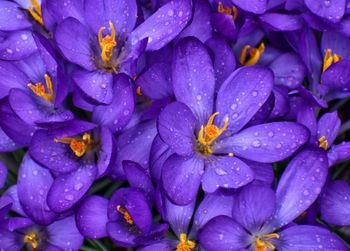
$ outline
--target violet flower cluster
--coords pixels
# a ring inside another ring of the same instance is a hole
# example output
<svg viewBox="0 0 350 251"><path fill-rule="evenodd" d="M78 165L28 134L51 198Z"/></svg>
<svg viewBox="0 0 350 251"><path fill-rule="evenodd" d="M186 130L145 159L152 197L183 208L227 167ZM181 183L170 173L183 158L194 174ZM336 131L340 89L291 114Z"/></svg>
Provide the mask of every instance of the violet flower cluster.
<svg viewBox="0 0 350 251"><path fill-rule="evenodd" d="M349 100L350 94L350 0L0 0L0 251L72 251L79 250L196 251L345 251L350 249L350 174L348 169L350 154L349 130L350 126Z"/></svg>

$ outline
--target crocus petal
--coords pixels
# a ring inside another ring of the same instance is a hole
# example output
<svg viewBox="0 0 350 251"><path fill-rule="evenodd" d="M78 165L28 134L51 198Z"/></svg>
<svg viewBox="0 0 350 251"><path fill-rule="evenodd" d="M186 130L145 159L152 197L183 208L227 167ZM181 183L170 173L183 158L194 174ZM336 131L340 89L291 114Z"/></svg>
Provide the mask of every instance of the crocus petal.
<svg viewBox="0 0 350 251"><path fill-rule="evenodd" d="M186 205L190 203L195 200L197 194L201 179L201 175L203 172L204 165L203 160L196 156L188 158L182 157L175 154L164 163L162 178L163 186L170 200L174 203L180 205Z"/></svg>
<svg viewBox="0 0 350 251"><path fill-rule="evenodd" d="M116 156L116 151L115 140L113 135L109 129L105 127L101 127L100 132L100 148L98 154L97 167L98 171L97 176L98 178L104 176L108 170L109 166L113 164L114 164Z"/></svg>
<svg viewBox="0 0 350 251"><path fill-rule="evenodd" d="M263 184L270 186L273 184L274 180L274 171L272 165L267 163L259 163L254 161L244 160L245 163L251 168L254 173L255 176L254 183Z"/></svg>
<svg viewBox="0 0 350 251"><path fill-rule="evenodd" d="M275 99L275 104L270 116L270 119L281 117L285 115L290 111L290 107L288 93L289 92L287 87L275 85L273 91Z"/></svg>
<svg viewBox="0 0 350 251"><path fill-rule="evenodd" d="M26 216L25 212L24 212L20 202L19 201L17 189L17 185L14 185L9 188L8 188L0 199L0 206L5 205L9 203L11 203L11 210L19 214L19 215Z"/></svg>
<svg viewBox="0 0 350 251"><path fill-rule="evenodd" d="M25 90L28 87L24 86L29 83L30 79L20 70L13 64L9 62L4 61L0 61L0 79L1 83L0 88L0 98L7 96L12 88L16 88Z"/></svg>
<svg viewBox="0 0 350 251"><path fill-rule="evenodd" d="M58 47L66 58L70 61L79 65L84 68L88 70L93 70L95 67L92 59L93 57L92 49L90 48L89 33L86 27L74 18L70 17L66 19L57 26L54 37ZM74 43L72 42L72 38L74 38Z"/></svg>
<svg viewBox="0 0 350 251"><path fill-rule="evenodd" d="M0 13L2 13L1 17L0 18L0 30L5 31L17 30L24 29L31 27L32 25L26 17L25 14L16 3L8 1L1 1L0 6Z"/></svg>
<svg viewBox="0 0 350 251"><path fill-rule="evenodd" d="M237 31L235 23L231 15L229 15L222 13L212 13L211 18L211 23L213 27L214 31L218 32L224 38L228 40L236 40L237 35Z"/></svg>
<svg viewBox="0 0 350 251"><path fill-rule="evenodd" d="M45 22L45 27L46 27L50 30L54 28L55 27L51 27L55 24L48 25L50 26L48 27L47 17L46 13L51 16L54 20L54 22L60 23L61 22L65 19L69 17L72 17L80 21L80 22L84 22L83 12L84 8L83 4L84 0L80 0L76 1L71 1L67 2L57 1L45 1L45 8L46 12L47 13L43 12L43 18Z"/></svg>
<svg viewBox="0 0 350 251"><path fill-rule="evenodd" d="M123 247L131 247L135 245L134 238L135 240L135 234L134 236L133 232L129 231L129 226L126 226L124 222L119 221L115 221L113 222L108 222L107 225L107 231L112 241L116 244Z"/></svg>
<svg viewBox="0 0 350 251"><path fill-rule="evenodd" d="M73 78L76 85L81 92L85 94L87 99L91 100L92 103L101 104L109 104L112 102L113 94L113 81L112 74L100 71L87 71L82 69L80 70L76 70L73 74Z"/></svg>
<svg viewBox="0 0 350 251"><path fill-rule="evenodd" d="M48 207L46 200L49 190L53 182L53 178L48 170L42 167L32 160L28 154L24 158L22 163L19 169L18 190L18 196L25 213L35 222L41 225L46 225L50 224L55 220L58 215L50 210Z"/></svg>
<svg viewBox="0 0 350 251"><path fill-rule="evenodd" d="M249 121L265 102L270 95L273 84L273 74L269 69L261 66L251 66L239 68L231 74L222 85L219 90L216 102L216 110L219 114L218 117L220 122L223 126L226 116L229 120L228 125L228 129L232 130L235 132L239 131Z"/></svg>
<svg viewBox="0 0 350 251"><path fill-rule="evenodd" d="M271 221L267 226L272 226L273 229L279 228L287 224L293 220L309 207L317 198L321 191L326 179L328 171L328 165L325 150L318 148L306 148L292 159L289 163L280 180L276 192L276 209Z"/></svg>
<svg viewBox="0 0 350 251"><path fill-rule="evenodd" d="M342 226L350 226L350 186L343 181L335 181L327 185L321 197L320 202L320 209L322 218L328 223L330 224Z"/></svg>
<svg viewBox="0 0 350 251"><path fill-rule="evenodd" d="M223 250L245 250L246 244L246 240L248 236L247 232L238 224L231 218L226 216L218 216L209 221L199 232L199 241L201 245L204 249L208 251Z"/></svg>
<svg viewBox="0 0 350 251"><path fill-rule="evenodd" d="M308 7L311 12L322 18L326 19L331 22L338 22L343 16L345 12L345 8L346 0L342 0L332 1L321 2L316 0L305 0L305 5Z"/></svg>
<svg viewBox="0 0 350 251"><path fill-rule="evenodd" d="M350 46L350 41L348 37L336 32L332 31L324 31L322 34L321 46L322 52L324 52L328 49L331 49L333 54L336 54L341 55L342 58L346 58L349 59L350 57L350 52L348 49Z"/></svg>
<svg viewBox="0 0 350 251"><path fill-rule="evenodd" d="M75 221L74 216L70 216L63 219L56 221L47 227L46 229L48 236L48 242L62 249L67 250L79 250L83 242L84 238L77 229Z"/></svg>
<svg viewBox="0 0 350 251"><path fill-rule="evenodd" d="M260 108L246 125L246 127L248 127L259 124L262 124L268 120L273 109L275 105L275 100L274 93L272 92L267 100Z"/></svg>
<svg viewBox="0 0 350 251"><path fill-rule="evenodd" d="M196 121L194 115L188 107L182 103L178 102L175 102L163 108L165 109L160 113L158 120L158 131L160 136L165 143L168 144L173 151L180 155L187 156L193 153L193 150L195 142L194 131L196 127Z"/></svg>
<svg viewBox="0 0 350 251"><path fill-rule="evenodd" d="M294 226L286 229L279 233L280 237L280 241L278 245L276 245L277 249L281 251L312 251L316 250L333 251L343 251L348 250L344 243L338 236L327 229L315 226L299 225L301 226Z"/></svg>
<svg viewBox="0 0 350 251"><path fill-rule="evenodd" d="M4 131L0 128L0 152L10 152L15 151L20 148L21 148L21 146L15 143L12 139L8 137Z"/></svg>
<svg viewBox="0 0 350 251"><path fill-rule="evenodd" d="M267 186L264 186L252 184L244 187L238 193L234 195L232 214L233 219L246 229L253 231L259 230L262 224L273 214L275 207L275 194L273 190Z"/></svg>
<svg viewBox="0 0 350 251"><path fill-rule="evenodd" d="M97 239L99 238L103 238L108 236L106 226L108 219L107 214L108 200L103 197L99 196L94 196L94 195L86 198L81 204L77 212L76 221L77 227L82 235L87 238Z"/></svg>
<svg viewBox="0 0 350 251"><path fill-rule="evenodd" d="M245 185L250 182L254 179L254 173L249 166L239 159L235 157L225 156L220 157L216 156L206 162L206 169L202 181L202 187L205 192L212 193L220 187L225 188L238 188Z"/></svg>
<svg viewBox="0 0 350 251"><path fill-rule="evenodd" d="M267 1L265 0L253 0L249 1L241 0L232 0L233 3L245 11L250 12L256 14L261 14L265 12L267 7Z"/></svg>
<svg viewBox="0 0 350 251"><path fill-rule="evenodd" d="M294 89L301 85L306 75L306 68L303 63L297 55L293 53L285 53L275 59L269 67L271 68L274 73L275 79L275 83L279 85L284 85L291 89Z"/></svg>
<svg viewBox="0 0 350 251"><path fill-rule="evenodd" d="M187 105L192 111L201 125L206 124L207 120L212 113L213 109L213 100L215 85L214 71L211 59L206 48L204 46L198 39L192 38L186 38L177 44L174 54L173 69L173 74L172 74L174 93L177 100Z"/></svg>
<svg viewBox="0 0 350 251"><path fill-rule="evenodd" d="M186 26L191 17L192 13L192 8L191 1L187 0L179 0L177 1L172 1L166 4L157 10L153 15L148 18L139 26L131 33L130 38L132 44L134 45L141 41L145 38L148 38L147 50L158 50L164 46L180 33L182 29Z"/></svg>
<svg viewBox="0 0 350 251"><path fill-rule="evenodd" d="M1 248L4 250L19 250L23 247L23 243L18 242L18 241L22 236L19 234L15 232L8 231L7 229L0 229Z"/></svg>
<svg viewBox="0 0 350 251"><path fill-rule="evenodd" d="M329 165L331 166L337 162L340 161L347 159L350 157L350 142L342 142L341 144L337 145L333 145L329 151L327 153Z"/></svg>
<svg viewBox="0 0 350 251"><path fill-rule="evenodd" d="M85 0L84 3L84 12L86 20L95 34L98 34L100 27L108 27L108 22L111 21L115 28L117 33L123 33L132 31L136 23L137 11L137 5L135 0L123 0L118 2L111 0ZM97 35L96 38L97 41Z"/></svg>
<svg viewBox="0 0 350 251"><path fill-rule="evenodd" d="M274 122L250 127L231 137L226 138L214 145L213 150L216 153L227 153L231 152L240 157L259 162L270 163L282 160L290 156L302 145L309 139L309 132L305 127L297 123L291 122Z"/></svg>
<svg viewBox="0 0 350 251"><path fill-rule="evenodd" d="M174 153L169 147L166 143L163 142L163 141L158 134L155 138L152 144L150 156L150 169L152 180L158 184L159 180L160 181L162 169L164 162Z"/></svg>
<svg viewBox="0 0 350 251"><path fill-rule="evenodd" d="M6 167L3 163L3 162L0 161L0 190L5 184L7 176L7 172L8 172Z"/></svg>
<svg viewBox="0 0 350 251"><path fill-rule="evenodd" d="M335 139L336 138L340 128L341 122L337 114L337 112L330 112L332 113L327 113L323 115L320 119L318 123L317 135L320 137L324 136L325 137L327 141L329 146L332 145Z"/></svg>
<svg viewBox="0 0 350 251"><path fill-rule="evenodd" d="M298 30L302 28L303 22L303 20L300 15L291 15L276 13L267 13L260 16L260 20L266 25L270 28L275 31L291 31Z"/></svg>
<svg viewBox="0 0 350 251"><path fill-rule="evenodd" d="M118 74L113 80L113 87L112 100L110 104L106 106L104 105L96 106L93 112L93 121L99 124L107 127L114 133L119 131L125 127L131 118L134 108L134 98L131 79L124 74Z"/></svg>
<svg viewBox="0 0 350 251"><path fill-rule="evenodd" d="M27 31L16 31L12 32L7 32L5 36L0 35L0 59L7 60L19 60L23 58L27 57L34 53L37 49L36 45L31 32Z"/></svg>
<svg viewBox="0 0 350 251"><path fill-rule="evenodd" d="M95 165L87 164L82 166L74 172L68 174L64 174L57 177L51 187L48 194L47 198L47 202L50 208L55 212L63 212L69 209L75 205L85 194L89 189L94 180L96 174L96 170Z"/></svg>

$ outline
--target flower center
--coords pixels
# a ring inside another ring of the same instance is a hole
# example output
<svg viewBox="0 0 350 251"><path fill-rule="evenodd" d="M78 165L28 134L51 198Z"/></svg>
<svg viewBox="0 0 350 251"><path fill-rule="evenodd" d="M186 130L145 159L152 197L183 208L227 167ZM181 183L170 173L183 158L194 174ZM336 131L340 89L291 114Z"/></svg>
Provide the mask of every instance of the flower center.
<svg viewBox="0 0 350 251"><path fill-rule="evenodd" d="M29 12L35 21L37 21L40 25L44 26L44 23L42 17L42 13L40 4L36 1L38 0L30 0L31 3L33 7L31 8L30 6L28 9Z"/></svg>
<svg viewBox="0 0 350 251"><path fill-rule="evenodd" d="M131 225L134 223L132 218L127 210L127 209L124 208L119 205L118 204L116 208L118 212L122 214L126 222Z"/></svg>
<svg viewBox="0 0 350 251"><path fill-rule="evenodd" d="M32 247L32 251L35 251L37 249L38 245L38 241L37 234L35 232L31 232L31 233L25 235L24 238L24 243L27 243L31 245Z"/></svg>
<svg viewBox="0 0 350 251"><path fill-rule="evenodd" d="M242 50L241 53L240 58L239 60L242 65L248 66L255 65L258 61L263 53L265 49L265 46L263 42L257 48L253 47L250 47L250 45L245 45ZM249 49L249 54L247 57L247 53Z"/></svg>
<svg viewBox="0 0 350 251"><path fill-rule="evenodd" d="M238 15L238 11L236 7L234 5L232 8L228 7L224 7L222 3L223 2L219 2L217 10L219 13L228 14L226 15L231 15L234 21L235 21Z"/></svg>
<svg viewBox="0 0 350 251"><path fill-rule="evenodd" d="M35 84L31 83L30 82L27 86L38 96L42 98L47 101L51 102L54 98L54 93L51 79L49 75L47 74L44 75L45 79L46 87L46 89L43 83L39 82Z"/></svg>
<svg viewBox="0 0 350 251"><path fill-rule="evenodd" d="M117 45L116 38L116 31L114 26L112 22L110 21L109 20L109 24L111 31L111 35L107 35L103 37L103 31L107 28L105 27L101 27L99 30L98 35L98 39L101 50L101 57L104 62L108 63L111 59L113 54L113 50L116 46Z"/></svg>
<svg viewBox="0 0 350 251"><path fill-rule="evenodd" d="M181 233L180 236L180 242L178 243L176 251L190 251L195 248L196 244L194 241L188 240L187 239L187 235L185 233Z"/></svg>
<svg viewBox="0 0 350 251"><path fill-rule="evenodd" d="M55 138L55 142L63 143L65 144L69 144L71 149L77 157L80 157L84 155L88 149L93 143L93 141L89 133L84 133L83 137L82 138L64 137L59 139Z"/></svg>
<svg viewBox="0 0 350 251"><path fill-rule="evenodd" d="M208 120L206 127L202 125L198 135L198 142L200 143L199 147L199 151L205 154L211 154L212 152L210 145L212 144L214 140L218 138L227 128L228 124L228 118L227 116L224 122L224 126L221 128L219 128L215 125L213 123L214 118L220 113L217 112L213 114L212 114Z"/></svg>
<svg viewBox="0 0 350 251"><path fill-rule="evenodd" d="M323 72L329 68L332 64L337 62L341 60L343 58L340 55L336 54L332 54L332 50L331 49L327 49L324 56L323 63Z"/></svg>
<svg viewBox="0 0 350 251"><path fill-rule="evenodd" d="M268 247L270 250L274 250L277 248L268 240L275 238L280 238L280 236L276 233L270 233L272 234L268 234L261 236L263 237L256 237L255 240L255 251L266 251Z"/></svg>
<svg viewBox="0 0 350 251"><path fill-rule="evenodd" d="M324 149L325 150L329 149L327 148L329 147L328 142L325 136L321 136L318 140L319 144L319 147Z"/></svg>

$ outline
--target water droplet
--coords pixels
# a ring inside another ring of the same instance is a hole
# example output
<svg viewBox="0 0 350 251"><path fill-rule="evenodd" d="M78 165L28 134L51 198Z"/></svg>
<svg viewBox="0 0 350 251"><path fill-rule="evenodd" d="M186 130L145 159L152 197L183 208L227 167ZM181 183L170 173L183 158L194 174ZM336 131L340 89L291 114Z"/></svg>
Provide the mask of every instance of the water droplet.
<svg viewBox="0 0 350 251"><path fill-rule="evenodd" d="M70 194L69 194L64 197L67 201L71 201L74 200L74 196Z"/></svg>
<svg viewBox="0 0 350 251"><path fill-rule="evenodd" d="M220 168L215 168L216 175L217 174L220 176L227 175L227 172L224 170Z"/></svg>
<svg viewBox="0 0 350 251"><path fill-rule="evenodd" d="M37 170L33 170L33 175L37 175L38 173L38 171Z"/></svg>
<svg viewBox="0 0 350 251"><path fill-rule="evenodd" d="M256 147L260 147L261 146L261 142L259 140L255 140L252 142L252 146Z"/></svg>
<svg viewBox="0 0 350 251"><path fill-rule="evenodd" d="M167 16L173 16L174 12L173 10L169 10L167 14L169 15Z"/></svg>
<svg viewBox="0 0 350 251"><path fill-rule="evenodd" d="M235 103L231 105L231 109L233 110L237 108L237 104Z"/></svg>
<svg viewBox="0 0 350 251"><path fill-rule="evenodd" d="M82 183L78 183L74 185L74 189L77 191L82 190L80 189L84 186L83 185Z"/></svg>
<svg viewBox="0 0 350 251"><path fill-rule="evenodd" d="M258 93L257 91L253 91L252 94L253 97L255 97L259 94Z"/></svg>
<svg viewBox="0 0 350 251"><path fill-rule="evenodd" d="M201 100L202 99L201 95L197 95L196 99L197 97L197 100Z"/></svg>
<svg viewBox="0 0 350 251"><path fill-rule="evenodd" d="M22 34L21 37L21 39L25 41L26 39L27 41L28 37L26 34Z"/></svg>

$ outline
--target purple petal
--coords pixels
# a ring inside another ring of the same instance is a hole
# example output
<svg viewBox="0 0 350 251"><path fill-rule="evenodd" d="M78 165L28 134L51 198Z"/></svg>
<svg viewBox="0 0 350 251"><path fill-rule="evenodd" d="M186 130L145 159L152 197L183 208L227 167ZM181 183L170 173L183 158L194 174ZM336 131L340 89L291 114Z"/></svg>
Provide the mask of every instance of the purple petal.
<svg viewBox="0 0 350 251"><path fill-rule="evenodd" d="M22 216L26 216L21 205L19 201L17 189L17 185L14 185L9 188L6 191L0 199L0 205L2 206L5 204L12 203L11 210L17 213Z"/></svg>
<svg viewBox="0 0 350 251"><path fill-rule="evenodd" d="M325 1L321 2L317 0L305 0L305 4L309 9L310 11L320 17L328 20L328 21L336 23L337 22L342 18L345 12L345 8L346 0L329 1Z"/></svg>
<svg viewBox="0 0 350 251"><path fill-rule="evenodd" d="M350 226L350 186L344 181L339 180L331 183L326 186L319 203L322 218L328 223L333 225L344 226Z"/></svg>
<svg viewBox="0 0 350 251"><path fill-rule="evenodd" d="M112 100L110 104L106 106L104 105L96 106L93 112L93 121L99 124L107 127L114 133L119 131L123 129L127 124L131 118L134 108L134 98L131 79L123 74L118 74L113 80L113 85Z"/></svg>
<svg viewBox="0 0 350 251"><path fill-rule="evenodd" d="M31 32L27 31L15 31L11 32L7 32L5 36L0 35L0 59L7 60L19 60L23 58L27 57L34 53L37 49L36 45Z"/></svg>
<svg viewBox="0 0 350 251"><path fill-rule="evenodd" d="M198 236L200 245L206 250L210 251L219 250L246 250L245 247L247 246L246 242L248 237L248 233L238 224L231 218L226 216L218 216L209 221L200 231Z"/></svg>
<svg viewBox="0 0 350 251"><path fill-rule="evenodd" d="M329 165L331 166L337 162L340 161L347 159L350 157L350 142L342 142L341 144L337 145L333 145L329 151L327 153Z"/></svg>
<svg viewBox="0 0 350 251"><path fill-rule="evenodd" d="M1 1L0 4L0 13L3 13L0 17L0 30L5 31L17 30L24 29L31 27L32 25L26 17L25 13L23 11L18 4L13 2L7 1Z"/></svg>
<svg viewBox="0 0 350 251"><path fill-rule="evenodd" d="M52 23L52 26L48 25L47 18L44 18L49 15L55 20L53 21L59 23L61 22L65 19L69 17L73 17L81 22L84 22L83 11L84 7L83 6L83 0L77 0L75 1L64 2L60 1L45 1L45 11L46 9L48 15L45 15L45 12L43 12L43 18L45 21L45 27L46 27L50 30L54 28ZM42 8L44 7L42 3Z"/></svg>
<svg viewBox="0 0 350 251"><path fill-rule="evenodd" d="M46 201L49 189L53 183L53 179L49 171L36 163L26 154L19 169L18 188L18 194L19 200L22 206L25 213L35 222L41 225L47 225L52 223L56 219L58 215L50 210L48 206Z"/></svg>
<svg viewBox="0 0 350 251"><path fill-rule="evenodd" d="M103 238L108 236L106 226L108 219L107 214L108 200L102 197L93 195L86 198L81 204L77 212L76 219L77 228L78 228L80 232L84 237L94 239Z"/></svg>
<svg viewBox="0 0 350 251"><path fill-rule="evenodd" d="M131 42L134 45L141 41L145 38L148 38L147 50L157 50L163 47L180 33L182 29L186 26L191 17L192 12L192 8L191 1L187 0L180 0L176 1L172 1L166 4L160 8L148 18L139 26L132 32L130 36Z"/></svg>
<svg viewBox="0 0 350 251"><path fill-rule="evenodd" d="M320 119L319 119L317 132L317 136L320 137L324 136L325 137L327 141L329 146L331 146L336 138L340 128L341 122L338 116L336 111L334 112L324 114Z"/></svg>
<svg viewBox="0 0 350 251"><path fill-rule="evenodd" d="M156 182L157 183L160 181L162 169L164 162L174 153L168 146L168 145L163 142L159 135L157 135L152 144L152 146L150 156L150 168L152 180Z"/></svg>
<svg viewBox="0 0 350 251"><path fill-rule="evenodd" d="M7 178L7 174L8 172L7 168L4 163L0 161L0 189L3 188L3 187L5 184ZM1 220L1 216L0 218Z"/></svg>
<svg viewBox="0 0 350 251"><path fill-rule="evenodd" d="M82 244L84 239L83 237L77 229L75 221L74 216L70 216L63 219L57 221L48 226L46 229L48 235L48 239L47 241L52 244L55 245L61 249L68 250L79 250Z"/></svg>
<svg viewBox="0 0 350 251"><path fill-rule="evenodd" d="M221 86L216 101L216 109L219 113L218 117L221 125L227 116L229 120L228 125L228 129L232 130L235 132L239 131L249 121L265 102L270 95L273 84L273 76L271 71L265 67L257 66L252 66L248 67L242 67L232 73Z"/></svg>
<svg viewBox="0 0 350 251"><path fill-rule="evenodd" d="M0 152L10 152L18 150L21 146L15 143L12 139L8 137L4 131L0 128Z"/></svg>
<svg viewBox="0 0 350 251"><path fill-rule="evenodd" d="M1 244L1 248L4 250L17 250L15 251L21 250L21 249L23 246L23 242L20 242L17 240L21 239L22 236L16 232L12 232L5 229L1 229L0 227L0 234Z"/></svg>
<svg viewBox="0 0 350 251"><path fill-rule="evenodd" d="M268 225L274 229L279 228L289 223L293 220L309 207L317 198L321 191L326 179L328 171L328 165L325 150L318 148L306 148L292 159L289 163L280 180L276 192L276 209L271 221Z"/></svg>
<svg viewBox="0 0 350 251"><path fill-rule="evenodd" d="M137 5L135 0L123 0L118 2L111 0L85 0L84 3L84 12L86 20L95 34L98 34L99 29L102 27L108 27L108 22L111 21L114 25L117 32L119 34L132 31L136 23L137 13ZM97 41L97 35L96 38Z"/></svg>
<svg viewBox="0 0 350 251"><path fill-rule="evenodd" d="M193 149L195 144L195 138L194 131L196 127L196 121L194 115L188 107L182 103L178 102L173 103L168 105L164 109L160 114L158 120L158 131L161 138L172 150L178 154L183 156L187 156L193 153Z"/></svg>
<svg viewBox="0 0 350 251"><path fill-rule="evenodd" d="M266 25L274 31L292 31L301 29L304 24L302 19L301 16L297 15L291 15L276 13L267 13L260 16L260 20Z"/></svg>
<svg viewBox="0 0 350 251"><path fill-rule="evenodd" d="M245 163L251 168L255 175L254 183L263 184L269 186L270 186L273 184L274 180L274 172L273 168L271 164L264 163L260 163L252 161L244 160Z"/></svg>
<svg viewBox="0 0 350 251"><path fill-rule="evenodd" d="M98 170L97 177L101 177L105 175L111 165L114 164L116 156L116 151L115 140L113 135L108 128L105 127L101 127L100 132L100 148L98 153L97 168Z"/></svg>
<svg viewBox="0 0 350 251"><path fill-rule="evenodd" d="M186 205L190 203L196 199L197 194L199 187L204 166L203 160L196 156L188 158L183 157L173 154L164 164L162 175L163 186L170 200L174 203L180 205Z"/></svg>
<svg viewBox="0 0 350 251"><path fill-rule="evenodd" d="M96 174L96 170L95 166L90 164L86 164L75 171L71 173L58 176L54 181L49 191L47 198L47 202L50 208L55 212L63 212L69 209L75 205L85 194L89 189L94 180Z"/></svg>
<svg viewBox="0 0 350 251"><path fill-rule="evenodd" d="M224 38L228 40L236 40L237 35L237 31L235 23L231 15L229 15L222 13L212 13L211 18L211 23L213 27L214 31L218 32Z"/></svg>
<svg viewBox="0 0 350 251"><path fill-rule="evenodd" d="M226 153L233 152L235 155L251 160L264 163L270 163L282 160L290 156L302 145L309 139L309 132L305 127L297 123L291 122L274 122L250 127L230 137L224 139L213 146L213 151L216 153Z"/></svg>
<svg viewBox="0 0 350 251"><path fill-rule="evenodd" d="M207 162L203 178L202 179L202 187L204 191L208 193L212 193L218 189L219 187L224 188L238 188L245 185L250 182L254 179L254 173L249 166L239 159L235 157L223 156L215 156Z"/></svg>
<svg viewBox="0 0 350 251"><path fill-rule="evenodd" d="M261 14L265 12L267 7L267 1L265 0L253 0L249 1L241 0L232 0L233 3L245 11L250 12L256 14Z"/></svg>
<svg viewBox="0 0 350 251"><path fill-rule="evenodd" d="M321 46L322 52L324 52L328 49L331 49L333 54L336 54L341 55L342 58L350 59L350 52L348 49L350 46L350 41L348 37L336 32L332 31L324 31L322 34Z"/></svg>
<svg viewBox="0 0 350 251"><path fill-rule="evenodd" d="M333 233L328 229L314 226L300 225L302 226L294 226L286 229L279 233L280 235L280 243L276 246L278 250L283 251L311 251L315 250L334 251L344 251L348 250L343 242L337 235Z"/></svg>
<svg viewBox="0 0 350 251"><path fill-rule="evenodd" d="M79 65L88 70L92 70L96 68L93 62L93 55L92 50L90 47L89 33L86 27L74 18L70 17L66 19L57 26L54 37L58 47L66 58L70 61ZM74 38L75 43L72 43L72 38Z"/></svg>
<svg viewBox="0 0 350 251"><path fill-rule="evenodd" d="M87 99L90 99L92 103L103 104L111 104L113 97L113 81L112 74L106 72L98 71L88 71L82 69L76 70L73 74L73 78L75 83L79 90L87 96Z"/></svg>
<svg viewBox="0 0 350 251"><path fill-rule="evenodd" d="M270 118L271 119L284 116L285 115L290 111L290 106L289 102L288 91L287 87L275 85L273 91L275 99L275 102L274 107L271 113Z"/></svg>
<svg viewBox="0 0 350 251"><path fill-rule="evenodd" d="M194 38L186 38L177 44L174 54L173 69L173 76L172 74L174 93L177 100L187 105L192 111L201 124L206 124L207 120L212 113L213 107L213 100L215 85L214 70L212 64L212 62L207 50L201 42Z"/></svg>
<svg viewBox="0 0 350 251"><path fill-rule="evenodd" d="M113 222L108 222L107 225L107 231L112 241L116 244L123 247L131 247L135 245L134 238L135 240L135 236L133 232L129 231L129 227L124 224L125 223L120 221L117 221Z"/></svg>
<svg viewBox="0 0 350 251"><path fill-rule="evenodd" d="M0 61L0 79L1 83L0 88L0 98L7 96L12 88L16 88L24 90L28 89L25 85L29 83L30 79L21 71L13 64L5 61Z"/></svg>
<svg viewBox="0 0 350 251"><path fill-rule="evenodd" d="M246 229L253 232L259 230L262 224L273 214L275 207L275 195L274 191L270 188L266 186L256 185L252 184L244 187L234 196L232 214L233 219Z"/></svg>

